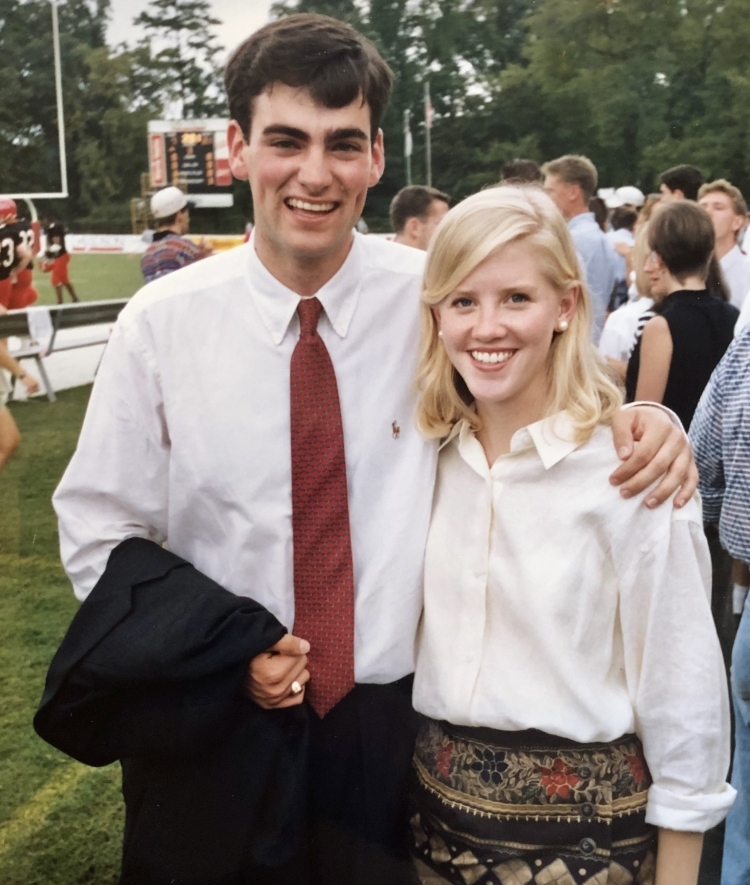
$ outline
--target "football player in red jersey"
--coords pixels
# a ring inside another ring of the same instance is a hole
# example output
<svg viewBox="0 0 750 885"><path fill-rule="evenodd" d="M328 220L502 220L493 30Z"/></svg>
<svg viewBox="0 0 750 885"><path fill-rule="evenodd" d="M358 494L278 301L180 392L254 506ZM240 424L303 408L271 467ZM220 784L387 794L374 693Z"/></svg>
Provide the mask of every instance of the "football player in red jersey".
<svg viewBox="0 0 750 885"><path fill-rule="evenodd" d="M34 234L28 221L18 219L16 202L10 198L4 197L0 199L0 304L7 309L20 309L28 306L37 300L39 294L33 284L33 256Z"/></svg>

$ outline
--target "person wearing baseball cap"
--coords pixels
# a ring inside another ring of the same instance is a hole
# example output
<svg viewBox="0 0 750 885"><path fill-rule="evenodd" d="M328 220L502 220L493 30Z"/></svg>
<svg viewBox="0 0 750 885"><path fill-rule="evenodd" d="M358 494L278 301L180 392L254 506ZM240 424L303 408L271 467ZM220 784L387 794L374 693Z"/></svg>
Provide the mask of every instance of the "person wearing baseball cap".
<svg viewBox="0 0 750 885"><path fill-rule="evenodd" d="M197 245L186 237L189 230L190 218L190 210L194 206L180 189L174 186L169 186L158 191L151 197L151 213L154 219L156 230L151 244L141 258L141 269L146 283L193 263L207 256L210 251L204 245Z"/></svg>

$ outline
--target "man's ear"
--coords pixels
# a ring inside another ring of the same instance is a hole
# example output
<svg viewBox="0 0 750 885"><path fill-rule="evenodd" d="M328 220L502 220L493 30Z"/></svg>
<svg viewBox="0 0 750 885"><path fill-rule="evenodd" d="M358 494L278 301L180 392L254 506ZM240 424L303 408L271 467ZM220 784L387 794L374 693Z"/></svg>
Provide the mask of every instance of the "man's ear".
<svg viewBox="0 0 750 885"><path fill-rule="evenodd" d="M227 132L227 142L229 154L229 163L231 171L234 177L240 180L248 180L248 174L246 158L247 143L243 134L240 126L236 121L231 120Z"/></svg>
<svg viewBox="0 0 750 885"><path fill-rule="evenodd" d="M371 148L372 162L370 172L370 178L367 187L371 187L378 183L384 171L385 165L384 142L383 133L382 129L379 129Z"/></svg>
<svg viewBox="0 0 750 885"><path fill-rule="evenodd" d="M404 228L404 232L409 240L416 241L419 237L420 227L421 223L419 218L415 216L411 216L406 221Z"/></svg>

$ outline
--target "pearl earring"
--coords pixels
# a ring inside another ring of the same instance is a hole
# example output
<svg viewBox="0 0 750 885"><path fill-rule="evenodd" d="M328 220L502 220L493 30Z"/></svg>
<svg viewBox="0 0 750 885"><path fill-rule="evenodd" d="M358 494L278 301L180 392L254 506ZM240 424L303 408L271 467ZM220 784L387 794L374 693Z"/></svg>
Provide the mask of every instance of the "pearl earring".
<svg viewBox="0 0 750 885"><path fill-rule="evenodd" d="M569 325L567 321L564 320L559 323L558 327L558 331L563 332L567 330Z"/></svg>
<svg viewBox="0 0 750 885"><path fill-rule="evenodd" d="M442 330L439 330L438 332L438 336L441 340L443 338L443 334Z"/></svg>

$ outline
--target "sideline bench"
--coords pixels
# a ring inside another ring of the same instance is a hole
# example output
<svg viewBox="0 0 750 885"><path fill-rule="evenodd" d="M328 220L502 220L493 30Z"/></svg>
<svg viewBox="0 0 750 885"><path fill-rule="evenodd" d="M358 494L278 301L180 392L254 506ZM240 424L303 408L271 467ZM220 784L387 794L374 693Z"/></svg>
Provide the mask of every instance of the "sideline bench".
<svg viewBox="0 0 750 885"><path fill-rule="evenodd" d="M58 332L75 328L114 323L129 299L119 299L106 301L84 302L46 307L42 306L10 311L4 315L0 315L0 339L16 336L22 339L21 347L10 351L15 359L34 358L42 384L49 401L54 402L56 398L42 359L54 353L100 344L106 344L110 333L82 341L58 344L57 339ZM42 335L50 335L48 345L41 339ZM46 333L39 334L41 329L45 329Z"/></svg>

